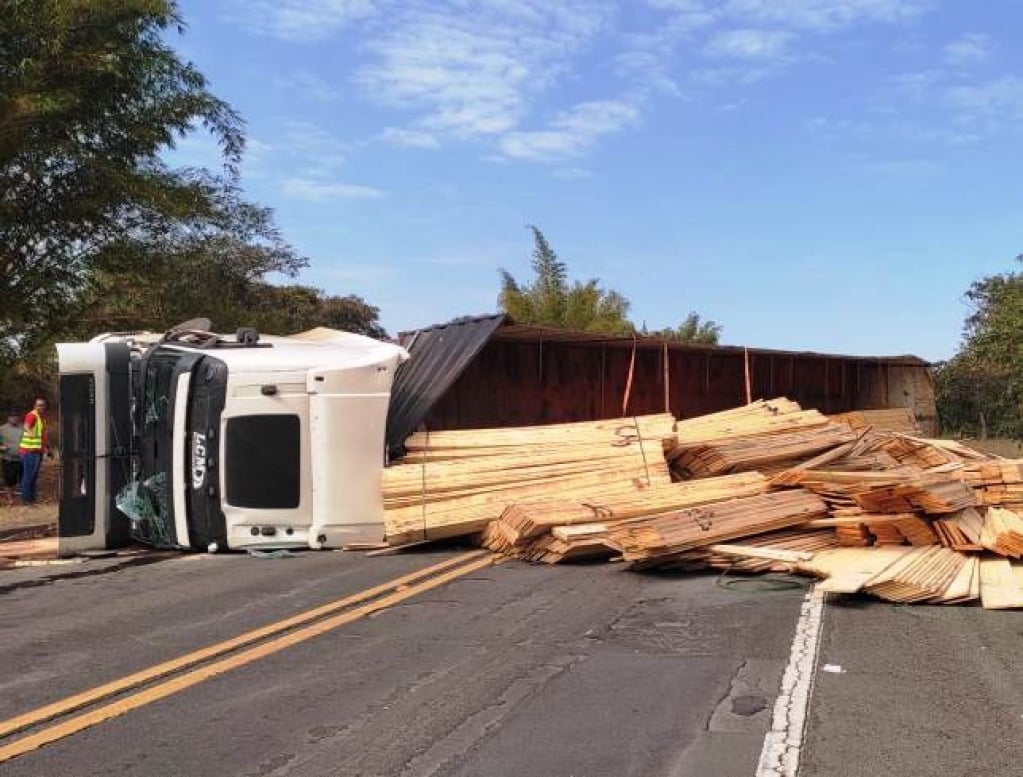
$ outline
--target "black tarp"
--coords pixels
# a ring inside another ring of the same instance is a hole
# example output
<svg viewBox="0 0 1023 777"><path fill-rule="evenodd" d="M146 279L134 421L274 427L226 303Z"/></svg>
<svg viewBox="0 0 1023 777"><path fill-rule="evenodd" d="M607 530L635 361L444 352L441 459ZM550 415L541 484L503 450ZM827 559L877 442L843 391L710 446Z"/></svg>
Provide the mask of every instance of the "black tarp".
<svg viewBox="0 0 1023 777"><path fill-rule="evenodd" d="M409 352L411 358L399 367L392 389L387 422L386 440L391 456L399 455L406 438L417 429L432 407L448 390L506 319L504 314L463 318L403 335L402 344Z"/></svg>

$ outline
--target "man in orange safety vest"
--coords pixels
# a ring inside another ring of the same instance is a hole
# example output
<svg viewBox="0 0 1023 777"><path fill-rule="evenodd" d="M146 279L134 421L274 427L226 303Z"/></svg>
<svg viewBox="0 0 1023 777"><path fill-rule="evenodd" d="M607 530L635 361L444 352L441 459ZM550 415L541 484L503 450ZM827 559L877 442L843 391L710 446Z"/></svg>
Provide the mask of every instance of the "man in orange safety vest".
<svg viewBox="0 0 1023 777"><path fill-rule="evenodd" d="M25 415L19 450L22 463L21 490L23 504L33 504L36 498L36 483L44 453L49 454L49 444L45 418L47 406L46 399L36 398L33 410Z"/></svg>

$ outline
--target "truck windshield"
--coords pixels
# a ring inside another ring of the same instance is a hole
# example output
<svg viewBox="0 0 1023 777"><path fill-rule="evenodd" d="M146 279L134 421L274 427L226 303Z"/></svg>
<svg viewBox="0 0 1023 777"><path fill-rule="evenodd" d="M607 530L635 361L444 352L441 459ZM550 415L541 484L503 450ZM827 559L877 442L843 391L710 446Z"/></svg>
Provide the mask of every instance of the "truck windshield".
<svg viewBox="0 0 1023 777"><path fill-rule="evenodd" d="M168 489L172 447L171 443L173 420L169 411L172 399L175 374L181 360L180 354L156 351L146 361L141 388L136 407L136 427L139 431L139 467L135 478L118 498L118 507L132 519L131 532L134 538L157 547L169 547L174 545L173 520Z"/></svg>

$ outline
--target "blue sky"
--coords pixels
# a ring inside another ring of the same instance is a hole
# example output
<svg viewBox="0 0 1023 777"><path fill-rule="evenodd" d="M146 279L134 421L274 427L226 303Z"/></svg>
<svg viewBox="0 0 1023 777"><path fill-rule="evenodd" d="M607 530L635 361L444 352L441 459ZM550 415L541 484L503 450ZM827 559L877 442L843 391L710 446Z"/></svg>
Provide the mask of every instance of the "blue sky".
<svg viewBox="0 0 1023 777"><path fill-rule="evenodd" d="M174 43L209 76L215 91L245 116L250 142L242 179L251 199L272 207L286 236L312 263L301 279L336 293L355 293L381 308L381 322L393 332L496 309L499 266L528 280L531 239L525 225L538 224L576 278L597 277L632 300L632 318L653 328L676 324L692 309L724 325L724 343L862 354L914 353L933 360L952 355L960 339L966 286L981 275L1010 270L1023 245L1020 142L1023 138L1023 55L1015 38L1023 27L1023 4L1006 0L331 0L180 0L188 31ZM183 139L174 160L216 165L216 148L201 134Z"/></svg>

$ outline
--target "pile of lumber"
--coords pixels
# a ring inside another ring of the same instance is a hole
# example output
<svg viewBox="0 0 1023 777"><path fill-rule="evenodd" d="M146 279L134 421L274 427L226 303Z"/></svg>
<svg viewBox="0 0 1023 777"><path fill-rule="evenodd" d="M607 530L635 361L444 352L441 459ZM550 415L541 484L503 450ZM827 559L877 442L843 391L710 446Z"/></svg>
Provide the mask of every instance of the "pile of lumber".
<svg viewBox="0 0 1023 777"><path fill-rule="evenodd" d="M38 562L56 559L58 554L58 540L55 536L26 539L13 539L0 541L0 568L22 565L31 562Z"/></svg>
<svg viewBox="0 0 1023 777"><path fill-rule="evenodd" d="M937 546L922 548L889 547L874 549L856 549L848 548L821 551L813 560L803 565L803 572L824 578L819 588L828 593L867 593L885 600L902 603L956 603L974 600L980 596L979 558Z"/></svg>
<svg viewBox="0 0 1023 777"><path fill-rule="evenodd" d="M1019 559L1023 554L1023 516L1011 510L998 507L992 507L987 510L981 530L979 542L981 546L999 555Z"/></svg>
<svg viewBox="0 0 1023 777"><path fill-rule="evenodd" d="M893 408L891 409L882 409L855 411L829 416L834 421L847 424L855 430L870 428L880 431L894 432L911 435L919 434L920 430L912 410L907 408Z"/></svg>
<svg viewBox="0 0 1023 777"><path fill-rule="evenodd" d="M611 526L610 539L622 552L623 558L639 567L646 568L671 564L687 551L774 530L803 524L810 520L827 514L827 506L819 496L804 490L789 490L720 502L622 522Z"/></svg>
<svg viewBox="0 0 1023 777"><path fill-rule="evenodd" d="M958 442L922 438L909 411L868 411L829 417L784 398L756 402L733 410L678 421L667 415L554 426L415 434L409 439L405 459L385 471L383 489L388 543L396 545L424 539L471 536L491 550L529 561L552 563L620 558L632 569L717 569L752 573L782 571L813 577L824 592L866 594L891 602L947 604L978 601L991 608L1023 607L1023 522L1023 460L996 459Z"/></svg>
<svg viewBox="0 0 1023 777"><path fill-rule="evenodd" d="M828 418L815 410L804 410L796 403L783 398L766 401L760 400L733 410L724 411L677 422L674 436L675 446L684 448L702 443L719 443L731 440L748 439L757 436L811 429L831 424Z"/></svg>
<svg viewBox="0 0 1023 777"><path fill-rule="evenodd" d="M598 541L609 556L616 548L610 543L609 527L615 523L642 516L650 516L736 498L761 494L767 489L767 478L757 473L745 473L683 483L677 483L641 488L632 493L613 496L601 501L577 502L553 501L512 504L505 509L499 518L487 525L481 544L493 550L529 560L540 560L551 563L581 556L577 549L569 547L572 539L584 540L591 551L588 556L597 555ZM564 532L560 538L563 544L550 545L548 539L558 527L567 529L581 525L588 527L586 532Z"/></svg>
<svg viewBox="0 0 1023 777"><path fill-rule="evenodd" d="M668 454L673 471L685 479L703 477L735 472L762 471L774 463L808 459L813 456L857 439L857 435L845 424L826 423L807 429L754 435L717 441L706 441L698 443L680 443Z"/></svg>
<svg viewBox="0 0 1023 777"><path fill-rule="evenodd" d="M995 460L993 461L975 461L964 464L963 470L964 480L976 490L980 504L986 505L1023 505L1023 462L1016 460Z"/></svg>
<svg viewBox="0 0 1023 777"><path fill-rule="evenodd" d="M933 521L932 526L943 546L960 551L980 551L984 548L980 543L985 519L978 510L970 507L940 518Z"/></svg>
<svg viewBox="0 0 1023 777"><path fill-rule="evenodd" d="M385 530L389 544L456 537L481 532L491 520L497 519L509 504L548 498L572 499L581 502L597 502L621 496L631 499L647 488L671 483L664 454L665 445L673 445L674 418L668 414L607 421L522 428L454 431L415 434L406 442L407 455L398 463L385 469L382 484Z"/></svg>

